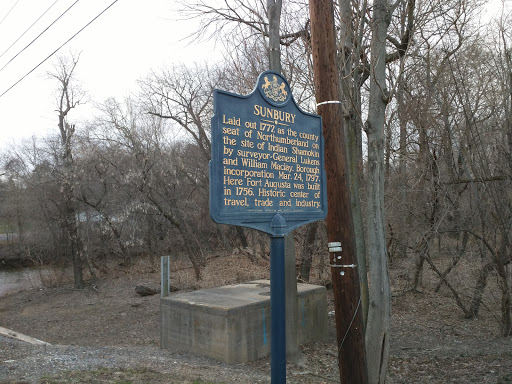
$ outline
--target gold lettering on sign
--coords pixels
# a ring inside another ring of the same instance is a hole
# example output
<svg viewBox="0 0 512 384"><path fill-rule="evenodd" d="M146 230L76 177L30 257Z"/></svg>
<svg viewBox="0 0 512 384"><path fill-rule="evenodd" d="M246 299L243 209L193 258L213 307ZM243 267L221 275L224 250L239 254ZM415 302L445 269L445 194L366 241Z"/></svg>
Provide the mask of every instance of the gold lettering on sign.
<svg viewBox="0 0 512 384"><path fill-rule="evenodd" d="M273 197L285 197L285 192L281 190L272 190L263 188L259 188L258 191L258 196Z"/></svg>
<svg viewBox="0 0 512 384"><path fill-rule="evenodd" d="M256 104L252 107L254 120L244 121L238 116L230 114L222 114L222 141L223 191L223 207L234 208L240 207L258 212L263 211L296 211L321 208L321 193L320 172L321 168L320 135L301 126L295 126L298 122L296 114L284 110Z"/></svg>
<svg viewBox="0 0 512 384"><path fill-rule="evenodd" d="M236 116L228 118L227 119L225 115L223 115L223 124L238 126L240 127L240 118L236 118Z"/></svg>
<svg viewBox="0 0 512 384"><path fill-rule="evenodd" d="M238 136L240 128L234 128L224 127L223 129L223 133L226 135L233 135Z"/></svg>
<svg viewBox="0 0 512 384"><path fill-rule="evenodd" d="M251 151L238 150L237 152L237 156L247 158L252 158L258 160L266 160L270 158L270 154L268 153L257 152Z"/></svg>
<svg viewBox="0 0 512 384"><path fill-rule="evenodd" d="M268 134L257 131L257 138L263 141L268 141L275 142L288 145L303 147L308 147L310 142L297 139L291 139L288 137L281 137L277 136L274 134Z"/></svg>
<svg viewBox="0 0 512 384"><path fill-rule="evenodd" d="M263 162L257 161L259 160L245 158L241 158L242 165L246 167L257 168L264 168L264 169L268 168L268 164Z"/></svg>
<svg viewBox="0 0 512 384"><path fill-rule="evenodd" d="M296 115L291 113L271 108L258 105L254 105L254 115L257 116L264 117L268 119L274 120L277 122L282 122L287 123L294 124Z"/></svg>
<svg viewBox="0 0 512 384"><path fill-rule="evenodd" d="M305 156L314 157L320 157L320 155L318 151L312 150L304 150L294 147L292 149L292 154L296 154Z"/></svg>
<svg viewBox="0 0 512 384"><path fill-rule="evenodd" d="M274 145L270 143L268 143L268 147L267 147L269 151L279 152L283 153L287 153L289 149L279 144L276 144Z"/></svg>
<svg viewBox="0 0 512 384"><path fill-rule="evenodd" d="M273 201L268 198L264 200L257 199L253 200L255 201L255 206L258 207L272 207L273 205Z"/></svg>
<svg viewBox="0 0 512 384"><path fill-rule="evenodd" d="M243 198L245 199L234 199L224 198L224 205L229 206L243 206L247 207L249 206L247 197Z"/></svg>

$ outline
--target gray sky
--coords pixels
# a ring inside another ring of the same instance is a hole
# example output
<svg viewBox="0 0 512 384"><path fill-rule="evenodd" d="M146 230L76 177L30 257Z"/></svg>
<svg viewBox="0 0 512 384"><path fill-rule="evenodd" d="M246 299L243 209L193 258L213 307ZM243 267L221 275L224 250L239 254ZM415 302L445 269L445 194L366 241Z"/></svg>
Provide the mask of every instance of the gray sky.
<svg viewBox="0 0 512 384"><path fill-rule="evenodd" d="M176 2L171 0L118 0L109 9L62 48L56 55L68 55L72 52L81 54L76 74L91 101L101 102L110 97L122 98L137 90L136 80L146 76L150 71L175 62L190 64L207 60L220 60L221 54L210 41L199 45L182 40L196 29L198 21L178 21L179 16L176 10ZM113 0L0 0L0 95L34 68L50 54L115 1ZM45 62L0 98L0 149L22 139L56 133L57 117L55 111L55 81L48 80L46 73L51 70L56 57ZM80 122L92 113L91 104L79 108L69 117ZM488 10L495 14L502 6L501 0L489 0ZM32 40L69 8L59 20L26 49Z"/></svg>
<svg viewBox="0 0 512 384"><path fill-rule="evenodd" d="M67 55L71 52L80 53L80 60L77 69L77 77L92 101L100 102L109 97L123 98L136 90L136 80L146 76L150 71L175 62L191 63L204 61L207 57L219 59L212 42L200 45L183 40L197 25L197 21L178 21L179 16L175 9L175 2L168 0L119 0L62 48L56 55ZM1 0L0 8L0 95L29 72L61 45L110 5L115 0ZM55 82L47 78L46 73L51 70L55 62L54 56L40 66L0 98L0 148L33 135L44 136L57 130L57 117L55 111ZM72 119L81 119L91 113L92 106L79 107ZM31 44L34 39L71 6L58 21Z"/></svg>

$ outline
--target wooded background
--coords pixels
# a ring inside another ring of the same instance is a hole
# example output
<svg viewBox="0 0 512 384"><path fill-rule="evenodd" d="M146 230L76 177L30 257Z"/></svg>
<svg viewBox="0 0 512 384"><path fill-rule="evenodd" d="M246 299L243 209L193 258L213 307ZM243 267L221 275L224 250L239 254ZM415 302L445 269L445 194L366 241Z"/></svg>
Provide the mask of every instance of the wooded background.
<svg viewBox="0 0 512 384"><path fill-rule="evenodd" d="M476 318L482 305L482 295L491 276L498 280L501 335L511 335L510 266L512 251L512 96L511 15L503 11L498 19L482 19L485 3L473 0L372 2L339 0L335 4L347 156L349 160L354 219L360 253L371 263L380 219L383 223L386 249L383 255L390 263L411 259L415 267L404 271L412 291L420 288L422 271L428 267L440 277L437 288L447 287L465 318ZM0 154L0 233L8 233L8 241L2 243L2 252L43 265L68 263L73 266L75 287L84 286L84 268L93 278L106 262L130 263L141 255L156 260L163 255L188 258L198 280L210 256L239 249L254 259L268 259L268 237L248 229L214 224L208 214L208 169L213 88L244 94L250 93L260 72L268 69L269 25L264 1L229 0L220 8L201 3L183 3L183 17L199 17L202 26L192 38L212 37L225 52L223 62L158 68L141 80L129 99L97 101L97 112L86 121L70 121L66 116L86 99L86 91L80 87L74 70L81 65L78 54L58 58L49 74L58 88L56 95L55 135L30 139ZM281 8L280 40L282 72L290 84L296 101L304 111L317 112L312 69L310 25L307 1L286 1ZM322 279L323 263L327 264L324 223L314 223L295 231L298 278L305 281ZM471 267L468 280L453 278L462 261ZM371 210L373 200L383 202L383 214ZM384 78L376 76L380 64Z"/></svg>

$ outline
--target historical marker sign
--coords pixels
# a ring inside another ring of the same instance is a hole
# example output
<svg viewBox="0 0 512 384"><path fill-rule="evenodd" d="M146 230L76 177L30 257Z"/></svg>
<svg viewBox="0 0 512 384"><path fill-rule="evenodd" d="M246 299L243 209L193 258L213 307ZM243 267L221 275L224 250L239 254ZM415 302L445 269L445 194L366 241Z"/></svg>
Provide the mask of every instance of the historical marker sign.
<svg viewBox="0 0 512 384"><path fill-rule="evenodd" d="M273 234L271 222L278 213L286 222L284 234L301 225L326 218L327 211L326 180L324 166L324 148L321 117L301 110L295 103L288 82L279 74L268 70L259 76L256 87L251 94L244 96L218 90L214 91L214 115L211 121L212 133L212 159L210 163L210 213L215 222L249 227Z"/></svg>

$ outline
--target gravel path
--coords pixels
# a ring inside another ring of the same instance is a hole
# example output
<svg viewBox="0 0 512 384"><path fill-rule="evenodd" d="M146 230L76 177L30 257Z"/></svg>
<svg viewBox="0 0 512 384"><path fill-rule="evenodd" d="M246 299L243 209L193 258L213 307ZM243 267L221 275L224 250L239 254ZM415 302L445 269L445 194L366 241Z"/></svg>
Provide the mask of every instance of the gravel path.
<svg viewBox="0 0 512 384"><path fill-rule="evenodd" d="M175 380L182 380L187 383L191 380L199 379L233 383L270 383L268 373L254 368L249 369L244 365L228 365L203 357L180 353L174 353L154 347L94 347L51 345L34 345L5 337L0 336L0 383L13 382L41 383L41 377L56 376L64 372L75 371L90 371L98 369L131 370L138 368L171 376Z"/></svg>

